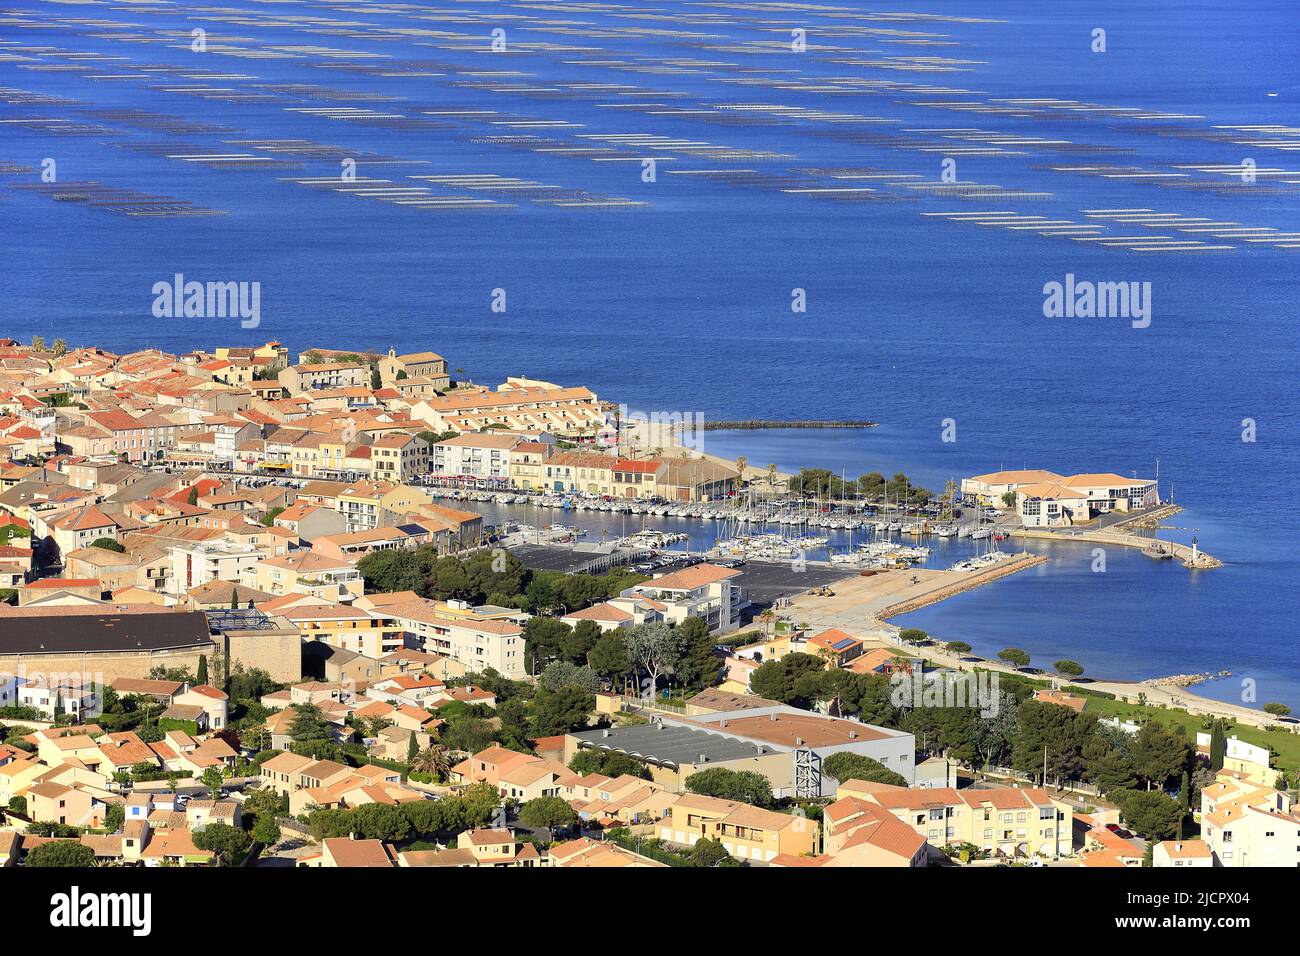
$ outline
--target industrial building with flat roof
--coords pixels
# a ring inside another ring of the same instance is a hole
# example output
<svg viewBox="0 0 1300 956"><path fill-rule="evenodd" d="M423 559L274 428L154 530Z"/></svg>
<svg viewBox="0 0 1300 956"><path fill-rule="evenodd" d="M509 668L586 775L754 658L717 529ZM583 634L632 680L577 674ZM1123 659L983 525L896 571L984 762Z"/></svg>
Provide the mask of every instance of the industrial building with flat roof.
<svg viewBox="0 0 1300 956"><path fill-rule="evenodd" d="M837 781L821 772L822 761L834 753L846 751L873 758L911 783L914 779L914 740L911 734L840 718L835 718L778 704L684 717L656 715L649 723L577 732L566 736L564 757L566 764L581 748L623 752L647 763L654 780L679 793L692 773L714 767L762 773L770 782L775 797L833 796Z"/></svg>

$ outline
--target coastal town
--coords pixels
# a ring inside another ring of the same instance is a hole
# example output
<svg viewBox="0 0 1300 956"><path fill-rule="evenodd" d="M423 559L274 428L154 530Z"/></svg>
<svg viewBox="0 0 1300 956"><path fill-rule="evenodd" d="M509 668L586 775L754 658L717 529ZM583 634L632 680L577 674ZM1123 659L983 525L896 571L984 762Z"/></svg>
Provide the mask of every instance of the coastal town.
<svg viewBox="0 0 1300 956"><path fill-rule="evenodd" d="M1201 574L1219 563L1197 547L1143 535L1174 511L1154 477L999 470L921 489L902 474L853 478L706 455L693 414L635 414L581 386L517 377L479 386L437 353L225 345L180 355L0 338L0 865L11 867L563 868L576 867L1220 868L1300 865L1300 736L1285 704L1249 709L1193 697L1194 674L1140 685L1092 678L1078 660L1036 662L1016 646L986 657L890 619L1042 564L1032 546L1049 537L1133 548ZM939 538L967 547L950 568L925 564ZM605 520L598 535L579 518L589 513ZM691 519L691 534L663 519Z"/></svg>

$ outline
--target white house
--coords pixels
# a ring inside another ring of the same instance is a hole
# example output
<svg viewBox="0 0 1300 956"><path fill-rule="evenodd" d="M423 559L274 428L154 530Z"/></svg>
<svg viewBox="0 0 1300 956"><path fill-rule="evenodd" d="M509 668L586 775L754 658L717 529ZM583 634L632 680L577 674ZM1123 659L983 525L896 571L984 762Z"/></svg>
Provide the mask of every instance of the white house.
<svg viewBox="0 0 1300 956"><path fill-rule="evenodd" d="M519 435L488 432L463 434L431 445L429 457L429 469L435 475L453 478L467 478L507 482L510 477L511 453L523 441Z"/></svg>
<svg viewBox="0 0 1300 956"><path fill-rule="evenodd" d="M608 603L622 610L631 611L640 598L647 598L662 606L662 618L670 623L679 623L690 617L698 617L705 621L711 633L726 633L738 628L741 609L745 606L739 588L730 581L740 575L740 571L705 563L663 575L633 587Z"/></svg>

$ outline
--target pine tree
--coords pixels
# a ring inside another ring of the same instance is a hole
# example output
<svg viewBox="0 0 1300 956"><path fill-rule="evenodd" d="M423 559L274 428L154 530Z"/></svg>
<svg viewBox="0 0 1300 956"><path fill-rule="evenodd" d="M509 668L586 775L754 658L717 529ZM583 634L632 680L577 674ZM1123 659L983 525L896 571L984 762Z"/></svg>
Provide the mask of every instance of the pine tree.
<svg viewBox="0 0 1300 956"><path fill-rule="evenodd" d="M1222 721L1215 719L1211 728L1210 755L1210 770L1216 773L1223 768L1226 752L1226 735Z"/></svg>
<svg viewBox="0 0 1300 956"><path fill-rule="evenodd" d="M1179 820L1177 838L1182 840L1184 823L1190 811L1190 782L1188 774L1185 770L1181 775L1180 786L1180 802L1182 810L1182 815Z"/></svg>

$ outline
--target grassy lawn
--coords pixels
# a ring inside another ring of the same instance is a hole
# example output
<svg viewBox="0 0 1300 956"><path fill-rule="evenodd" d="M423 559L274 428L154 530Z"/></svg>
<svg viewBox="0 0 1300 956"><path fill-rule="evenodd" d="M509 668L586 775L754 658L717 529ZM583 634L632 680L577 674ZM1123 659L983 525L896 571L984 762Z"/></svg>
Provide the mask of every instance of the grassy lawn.
<svg viewBox="0 0 1300 956"><path fill-rule="evenodd" d="M1098 697L1089 697L1087 710L1106 716L1149 718L1156 718L1170 725L1185 727L1189 740L1194 742L1196 732L1204 730L1204 716L1192 715L1178 709L1130 704ZM1273 767L1293 772L1300 770L1300 735L1285 730L1274 731L1238 724L1232 724L1227 736L1235 736L1248 743L1270 748L1279 755L1273 759Z"/></svg>

